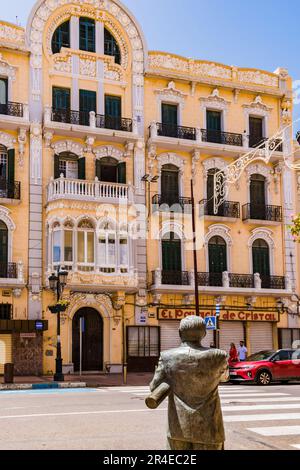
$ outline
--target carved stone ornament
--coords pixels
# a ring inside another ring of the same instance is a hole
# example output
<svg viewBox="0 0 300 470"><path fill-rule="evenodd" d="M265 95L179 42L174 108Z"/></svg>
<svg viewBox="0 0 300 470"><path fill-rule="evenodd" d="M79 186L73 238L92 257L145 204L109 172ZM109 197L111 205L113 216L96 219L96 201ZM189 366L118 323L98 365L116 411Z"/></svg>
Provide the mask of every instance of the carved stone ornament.
<svg viewBox="0 0 300 470"><path fill-rule="evenodd" d="M292 121L292 104L291 100L284 100L281 104L281 115L282 123L285 125L287 125L291 123Z"/></svg>
<svg viewBox="0 0 300 470"><path fill-rule="evenodd" d="M246 171L248 184L250 184L252 175L257 174L264 176L268 185L271 183L272 176L271 172L271 168L263 164L259 163L255 164L253 164L247 167Z"/></svg>
<svg viewBox="0 0 300 470"><path fill-rule="evenodd" d="M278 89L279 84L278 77L273 74L269 73L264 73L260 71L249 71L251 70L241 71L242 70L238 71L238 80L241 82L246 83L250 83L272 87L277 87Z"/></svg>
<svg viewBox="0 0 300 470"><path fill-rule="evenodd" d="M16 141L16 140L13 136L9 134L4 132L0 132L0 144L4 146L8 150L13 149L15 145Z"/></svg>
<svg viewBox="0 0 300 470"><path fill-rule="evenodd" d="M16 73L17 67L11 65L5 60L4 60L2 55L0 52L0 75L4 77L8 78L14 81L15 81L16 77ZM1 30L1 23L0 25L0 32Z"/></svg>
<svg viewBox="0 0 300 470"><path fill-rule="evenodd" d="M58 141L52 144L51 147L54 150L55 154L59 154L65 152L69 152L74 154L78 156L79 157L83 157L84 155L85 147L77 142L76 142L69 140L66 140L62 141Z"/></svg>
<svg viewBox="0 0 300 470"><path fill-rule="evenodd" d="M18 138L19 148L18 163L21 168L23 168L24 164L25 144L26 146L27 138L27 131L28 130L20 128L22 129L19 129L19 133Z"/></svg>
<svg viewBox="0 0 300 470"><path fill-rule="evenodd" d="M125 156L123 152L118 148L113 146L107 145L109 146L104 146L96 147L93 151L96 157L96 159L100 159L110 157L115 159L119 161L123 161Z"/></svg>
<svg viewBox="0 0 300 470"><path fill-rule="evenodd" d="M44 137L45 143L46 148L50 148L51 147L51 143L54 135L54 133L50 131L48 131L44 133Z"/></svg>
<svg viewBox="0 0 300 470"><path fill-rule="evenodd" d="M16 25L10 24L4 22L0 22L0 43L4 43L3 44L7 43L22 46L22 48L25 48L25 30L22 28Z"/></svg>
<svg viewBox="0 0 300 470"><path fill-rule="evenodd" d="M159 173L161 173L162 169L163 166L166 165L170 164L175 166L182 172L184 171L184 167L186 163L186 162L183 158L178 155L174 153L163 153L157 157Z"/></svg>
<svg viewBox="0 0 300 470"><path fill-rule="evenodd" d="M215 224L210 226L208 232L205 237L205 245L208 245L210 239L216 236L219 236L223 238L226 242L228 246L232 246L232 239L230 233L230 228L224 225L220 224Z"/></svg>
<svg viewBox="0 0 300 470"><path fill-rule="evenodd" d="M184 93L177 89L174 81L170 81L167 87L161 90L155 90L155 94L159 95L166 99L170 98L174 98L174 97L180 100L184 100L188 95L185 93Z"/></svg>

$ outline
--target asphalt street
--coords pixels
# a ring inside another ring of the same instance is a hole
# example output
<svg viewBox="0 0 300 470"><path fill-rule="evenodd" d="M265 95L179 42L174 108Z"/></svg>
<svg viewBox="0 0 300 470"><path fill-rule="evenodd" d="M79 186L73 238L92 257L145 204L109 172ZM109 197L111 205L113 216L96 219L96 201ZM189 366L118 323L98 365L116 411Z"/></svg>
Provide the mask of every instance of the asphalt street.
<svg viewBox="0 0 300 470"><path fill-rule="evenodd" d="M145 407L144 400L148 392L148 387L114 387L114 388L38 391L0 392L0 450L57 450L61 449L72 450L165 450L166 418L167 402L163 403L158 410L152 411ZM220 387L220 391L227 437L226 450L300 450L300 385L294 384L265 387L226 384Z"/></svg>

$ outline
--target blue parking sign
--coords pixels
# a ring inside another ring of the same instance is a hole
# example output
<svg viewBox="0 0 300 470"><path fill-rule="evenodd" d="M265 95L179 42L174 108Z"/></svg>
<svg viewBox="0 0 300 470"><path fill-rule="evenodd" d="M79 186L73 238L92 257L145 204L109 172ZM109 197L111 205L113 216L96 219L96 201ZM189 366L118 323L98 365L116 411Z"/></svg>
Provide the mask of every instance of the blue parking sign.
<svg viewBox="0 0 300 470"><path fill-rule="evenodd" d="M217 318L215 316L205 317L206 327L206 329L209 330L216 330L217 328Z"/></svg>

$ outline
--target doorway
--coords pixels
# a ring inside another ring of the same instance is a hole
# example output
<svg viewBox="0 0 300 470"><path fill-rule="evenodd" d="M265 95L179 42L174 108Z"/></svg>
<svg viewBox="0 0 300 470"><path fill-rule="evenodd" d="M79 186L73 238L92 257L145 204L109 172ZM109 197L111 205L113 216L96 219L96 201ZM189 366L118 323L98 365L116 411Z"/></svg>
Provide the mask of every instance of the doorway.
<svg viewBox="0 0 300 470"><path fill-rule="evenodd" d="M82 337L82 370L86 372L95 371L103 371L103 320L99 313L94 308L82 308L74 315L72 326L72 355L74 366L74 371L79 373L80 367L80 319L84 318L84 331Z"/></svg>

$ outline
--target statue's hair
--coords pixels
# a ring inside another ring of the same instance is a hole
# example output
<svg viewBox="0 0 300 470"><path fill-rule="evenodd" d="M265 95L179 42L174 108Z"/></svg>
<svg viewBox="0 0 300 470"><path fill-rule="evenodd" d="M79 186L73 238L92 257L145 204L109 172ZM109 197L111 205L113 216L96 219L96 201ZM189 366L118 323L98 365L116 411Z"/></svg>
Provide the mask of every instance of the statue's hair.
<svg viewBox="0 0 300 470"><path fill-rule="evenodd" d="M205 321L202 317L192 316L188 316L182 320L180 324L179 333L182 341L201 341L206 335L206 325Z"/></svg>

